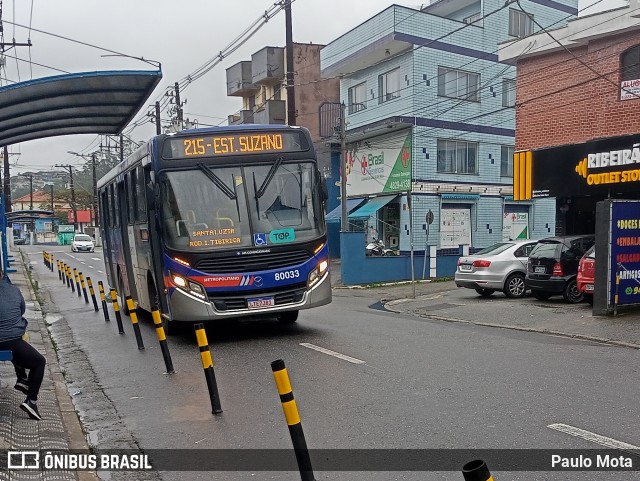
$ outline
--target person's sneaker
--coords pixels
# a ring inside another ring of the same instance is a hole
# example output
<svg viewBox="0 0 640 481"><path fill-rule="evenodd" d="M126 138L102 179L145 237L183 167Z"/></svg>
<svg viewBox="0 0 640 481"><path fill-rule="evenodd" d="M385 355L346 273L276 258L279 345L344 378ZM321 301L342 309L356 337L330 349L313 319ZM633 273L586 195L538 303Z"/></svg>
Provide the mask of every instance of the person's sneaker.
<svg viewBox="0 0 640 481"><path fill-rule="evenodd" d="M33 402L29 400L27 400L21 404L20 408L28 414L31 419L39 420L43 419L42 418L38 411L36 403Z"/></svg>
<svg viewBox="0 0 640 481"><path fill-rule="evenodd" d="M20 391L25 394L28 394L28 388L29 388L27 379L25 378L19 378L14 386L15 389Z"/></svg>

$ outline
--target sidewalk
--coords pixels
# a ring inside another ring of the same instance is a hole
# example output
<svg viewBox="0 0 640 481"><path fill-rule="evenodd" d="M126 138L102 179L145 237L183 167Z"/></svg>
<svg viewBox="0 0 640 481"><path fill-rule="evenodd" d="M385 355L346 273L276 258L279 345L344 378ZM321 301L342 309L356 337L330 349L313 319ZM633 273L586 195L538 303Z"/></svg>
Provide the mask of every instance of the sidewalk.
<svg viewBox="0 0 640 481"><path fill-rule="evenodd" d="M39 421L32 420L19 407L25 396L13 388L15 381L15 373L10 362L0 363L0 450L89 450L88 446L78 417L71 400L58 363L57 356L44 320L42 311L22 263L20 252L17 249L12 253L16 261L10 266L18 271L9 275L11 282L20 288L26 303L25 317L29 323L27 331L32 345L45 356L47 363L44 379L38 401L38 407L43 419ZM7 471L7 462L3 458L0 462L0 481L40 480L45 481L95 481L99 479L94 473L86 471L52 471L40 472L33 470L17 470Z"/></svg>

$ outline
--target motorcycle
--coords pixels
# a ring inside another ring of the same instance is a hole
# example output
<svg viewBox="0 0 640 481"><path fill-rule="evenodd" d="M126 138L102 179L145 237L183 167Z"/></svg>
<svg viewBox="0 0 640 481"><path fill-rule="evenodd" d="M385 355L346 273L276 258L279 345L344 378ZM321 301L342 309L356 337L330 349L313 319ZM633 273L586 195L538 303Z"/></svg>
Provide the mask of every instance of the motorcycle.
<svg viewBox="0 0 640 481"><path fill-rule="evenodd" d="M392 254L392 249L386 249L382 240L376 239L374 238L372 242L368 243L366 246L366 256L388 256Z"/></svg>

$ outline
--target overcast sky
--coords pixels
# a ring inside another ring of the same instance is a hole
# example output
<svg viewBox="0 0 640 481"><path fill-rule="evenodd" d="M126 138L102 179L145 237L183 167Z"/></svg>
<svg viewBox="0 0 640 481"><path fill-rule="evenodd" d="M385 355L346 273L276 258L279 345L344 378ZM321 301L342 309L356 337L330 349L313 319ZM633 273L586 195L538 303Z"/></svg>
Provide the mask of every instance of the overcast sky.
<svg viewBox="0 0 640 481"><path fill-rule="evenodd" d="M103 0L4 0L3 8L4 41L26 42L30 37L33 47L19 47L6 51L6 67L1 70L2 84L68 73L102 70L134 69L143 70L152 69L148 64L116 56L77 42L81 42L132 56L155 60L162 64L163 78L149 100L150 105L170 86L184 78L213 57L273 4L274 0L113 0L107 2ZM226 124L226 116L241 109L241 99L226 96L225 69L241 60L250 60L251 54L265 46L283 46L285 39L284 11L271 20L241 48L180 94L186 100L185 117L198 120L202 124ZM293 27L294 41L326 44L390 5L391 0L296 0L293 4ZM31 141L9 147L11 152L20 153L11 157L12 175L27 171L47 170L57 163L83 164L83 160L66 152L71 151L87 153L95 150L100 140L96 135L58 137ZM133 131L132 136L135 140L145 140L155 134L155 127L150 123ZM625 0L603 0L584 14L625 5ZM417 1L398 1L394 3L419 9ZM593 4L598 0L580 0L581 9ZM31 31L13 24L33 27ZM55 35L40 34L35 29Z"/></svg>

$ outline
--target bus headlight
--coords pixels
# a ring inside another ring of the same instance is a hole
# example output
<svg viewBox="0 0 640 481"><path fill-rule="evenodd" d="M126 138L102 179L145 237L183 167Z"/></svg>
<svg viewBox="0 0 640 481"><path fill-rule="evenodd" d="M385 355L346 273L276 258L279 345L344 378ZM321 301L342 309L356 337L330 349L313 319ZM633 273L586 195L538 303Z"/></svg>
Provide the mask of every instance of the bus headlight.
<svg viewBox="0 0 640 481"><path fill-rule="evenodd" d="M328 268L328 260L324 259L318 263L317 267L312 270L309 275L308 282L309 287L313 286L316 283L320 280Z"/></svg>
<svg viewBox="0 0 640 481"><path fill-rule="evenodd" d="M170 272L170 278L172 283L177 287L195 296L204 300L207 296L203 286L187 278L172 272Z"/></svg>

